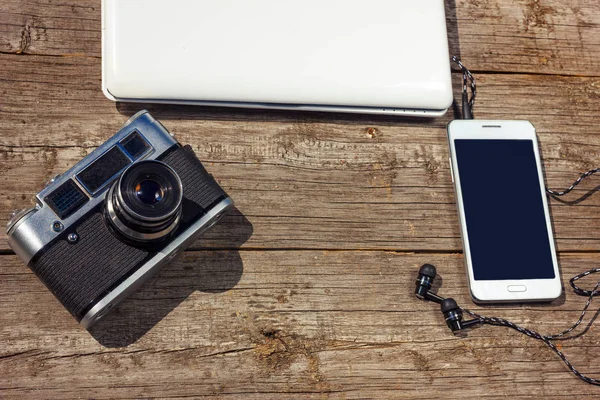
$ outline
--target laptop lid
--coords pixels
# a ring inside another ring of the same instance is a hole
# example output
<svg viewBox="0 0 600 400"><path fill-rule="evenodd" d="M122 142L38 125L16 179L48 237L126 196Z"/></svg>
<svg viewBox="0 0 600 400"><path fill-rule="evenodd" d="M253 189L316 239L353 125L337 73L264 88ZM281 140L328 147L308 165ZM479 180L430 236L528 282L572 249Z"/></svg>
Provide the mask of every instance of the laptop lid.
<svg viewBox="0 0 600 400"><path fill-rule="evenodd" d="M444 0L218 0L103 0L103 90L110 99L117 100L273 106L306 106L311 109L362 110L428 111L436 115L442 114L453 103L444 4Z"/></svg>

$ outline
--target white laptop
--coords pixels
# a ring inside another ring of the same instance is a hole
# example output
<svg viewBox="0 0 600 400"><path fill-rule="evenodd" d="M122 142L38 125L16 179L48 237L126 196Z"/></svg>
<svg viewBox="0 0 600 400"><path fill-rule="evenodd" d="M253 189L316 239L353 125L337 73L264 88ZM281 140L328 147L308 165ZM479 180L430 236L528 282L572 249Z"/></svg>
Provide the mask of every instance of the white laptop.
<svg viewBox="0 0 600 400"><path fill-rule="evenodd" d="M116 101L169 103L384 114L404 114L419 116L440 116L446 112L453 101L444 4L442 0L102 0L102 44L103 90L107 97Z"/></svg>

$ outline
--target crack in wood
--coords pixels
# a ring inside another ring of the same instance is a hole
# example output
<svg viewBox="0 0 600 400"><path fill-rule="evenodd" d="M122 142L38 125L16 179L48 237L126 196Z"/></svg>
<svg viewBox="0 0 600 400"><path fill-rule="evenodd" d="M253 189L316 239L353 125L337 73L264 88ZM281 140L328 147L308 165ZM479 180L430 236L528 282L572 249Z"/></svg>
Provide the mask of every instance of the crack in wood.
<svg viewBox="0 0 600 400"><path fill-rule="evenodd" d="M25 25L21 33L21 38L19 48L19 49L14 53L19 55L26 54L27 49L30 47L31 43L31 29L29 25Z"/></svg>
<svg viewBox="0 0 600 400"><path fill-rule="evenodd" d="M0 360L4 360L12 358L30 354L36 351L37 350L32 349L24 351L15 353L0 355Z"/></svg>
<svg viewBox="0 0 600 400"><path fill-rule="evenodd" d="M456 224L446 160L445 126L451 115L432 121L409 121L393 117L238 110L152 105L151 110L198 150L224 180L255 229L247 247L238 248L227 237L244 225L234 216L183 255L194 262L176 261L118 311L131 318L110 326L107 335L128 335L135 324L176 304L177 308L130 347L102 348L69 318L56 300L6 246L6 235L0 233L0 272L2 343L0 397L65 398L295 398L437 398L452 392L462 398L530 397L591 397L596 390L578 383L543 345L515 334L486 328L471 333L469 339L457 339L447 331L439 311L418 301L412 294L417 265L426 260L440 266L446 280L442 294L469 301L458 231L446 229L445 224ZM584 165L598 158L595 121L600 90L596 45L598 2L577 0L522 0L510 3L497 0L447 1L451 49L462 56L480 80L482 97L477 107L481 116L529 118L538 128L553 184L559 187ZM79 0L76 5L63 2L3 0L0 39L1 128L0 165L5 167L4 197L0 201L4 216L37 193L50 168L60 173L105 140L139 106L108 103L98 89L101 27L99 0ZM598 196L576 208L553 202L563 277L568 278L598 261ZM579 315L582 300L567 291L565 304L481 308L550 332ZM228 271L228 252L241 253L243 277L234 289L216 295L195 291L196 259L210 261L210 275ZM593 371L596 336L566 344L565 351ZM369 205L380 207L387 217L360 209L361 201L388 195L392 197ZM314 201L320 213L308 213L295 205ZM423 188L413 183L427 181L440 183ZM453 81L458 84L460 72L453 71ZM443 224L424 224L437 217Z"/></svg>

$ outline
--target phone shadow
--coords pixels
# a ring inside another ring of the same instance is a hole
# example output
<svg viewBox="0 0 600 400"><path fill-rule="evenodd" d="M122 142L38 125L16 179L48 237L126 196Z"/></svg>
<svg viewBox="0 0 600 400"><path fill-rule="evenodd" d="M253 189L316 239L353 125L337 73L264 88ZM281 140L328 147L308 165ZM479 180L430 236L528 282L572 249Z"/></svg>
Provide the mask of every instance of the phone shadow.
<svg viewBox="0 0 600 400"><path fill-rule="evenodd" d="M554 245L559 259L558 265L560 276L564 279L561 279L562 289L562 295L557 299L548 305L551 306L561 305L565 303L566 295L565 291L571 289L565 283L565 279L569 279L572 277L564 277L562 270L560 259L560 253L557 242L555 224L555 220L553 210L553 203L548 200L548 208L554 241ZM600 186L593 187L595 188L590 189L583 194L570 200L564 199L560 196L558 196L547 193L546 194L549 200L554 200L564 205L571 206L578 205L600 190ZM546 185L548 181L543 147L539 146L540 158L542 170L542 176Z"/></svg>
<svg viewBox="0 0 600 400"><path fill-rule="evenodd" d="M161 321L192 294L197 291L213 294L225 292L235 287L243 275L243 263L238 250L253 234L253 226L235 206L220 222L200 238L200 242L210 247L204 249L191 247L167 265L154 277L147 282L136 292L113 309L110 313L89 329L89 333L102 345L109 348L126 347L136 342ZM214 243L219 243L218 247L210 246Z"/></svg>

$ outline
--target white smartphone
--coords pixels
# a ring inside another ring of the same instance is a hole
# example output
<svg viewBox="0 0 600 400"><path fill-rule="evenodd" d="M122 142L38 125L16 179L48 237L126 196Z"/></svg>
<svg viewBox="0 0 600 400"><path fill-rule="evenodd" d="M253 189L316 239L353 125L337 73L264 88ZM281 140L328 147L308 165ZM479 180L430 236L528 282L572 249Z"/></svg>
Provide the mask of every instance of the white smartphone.
<svg viewBox="0 0 600 400"><path fill-rule="evenodd" d="M450 148L450 166L456 193L462 239L471 295L474 301L479 303L494 302L550 301L560 297L562 290L536 133L532 124L526 121L455 120L448 125L448 132Z"/></svg>

